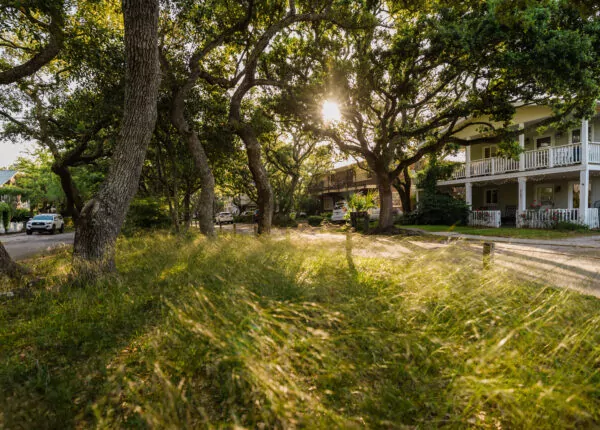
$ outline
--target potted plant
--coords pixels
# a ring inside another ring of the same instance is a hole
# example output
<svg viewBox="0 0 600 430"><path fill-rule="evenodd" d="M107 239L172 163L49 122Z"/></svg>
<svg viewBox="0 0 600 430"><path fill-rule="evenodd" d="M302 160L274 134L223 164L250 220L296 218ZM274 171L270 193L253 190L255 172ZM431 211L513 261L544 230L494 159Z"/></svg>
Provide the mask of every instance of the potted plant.
<svg viewBox="0 0 600 430"><path fill-rule="evenodd" d="M358 228L358 220L361 218L368 217L368 210L372 208L376 207L376 194L373 192L368 192L367 194L357 193L350 195L347 201L348 206L350 210L350 218L352 227Z"/></svg>

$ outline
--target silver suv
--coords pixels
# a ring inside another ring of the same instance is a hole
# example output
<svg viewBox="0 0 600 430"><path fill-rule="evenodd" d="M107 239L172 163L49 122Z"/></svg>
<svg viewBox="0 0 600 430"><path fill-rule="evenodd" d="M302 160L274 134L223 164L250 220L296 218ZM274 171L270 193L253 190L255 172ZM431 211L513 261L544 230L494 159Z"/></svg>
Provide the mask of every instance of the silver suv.
<svg viewBox="0 0 600 430"><path fill-rule="evenodd" d="M55 234L57 230L61 233L65 232L64 231L64 221L62 216L57 214L38 214L27 222L26 227L26 234L29 235L33 234L34 231L41 232L47 232L51 234Z"/></svg>

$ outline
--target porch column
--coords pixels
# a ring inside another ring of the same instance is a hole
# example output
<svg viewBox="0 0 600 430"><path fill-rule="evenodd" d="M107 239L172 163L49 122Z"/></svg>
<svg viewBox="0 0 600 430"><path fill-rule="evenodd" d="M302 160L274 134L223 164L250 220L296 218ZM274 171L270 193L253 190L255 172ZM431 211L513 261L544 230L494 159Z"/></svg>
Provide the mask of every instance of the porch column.
<svg viewBox="0 0 600 430"><path fill-rule="evenodd" d="M527 178L525 177L519 177L518 180L518 211L525 211L526 209L526 184Z"/></svg>
<svg viewBox="0 0 600 430"><path fill-rule="evenodd" d="M471 177L471 148L470 146L466 146L465 151L465 175L467 178Z"/></svg>
<svg viewBox="0 0 600 430"><path fill-rule="evenodd" d="M581 164L586 167L589 163L589 153L588 149L589 145L589 124L587 119L583 119L581 126Z"/></svg>
<svg viewBox="0 0 600 430"><path fill-rule="evenodd" d="M526 134L522 133L518 135L519 141L519 146L521 150L520 154L519 155L519 170L524 172L525 168L525 159L523 151L524 151L525 141L525 135ZM519 129L524 129L524 123L520 123L519 125Z"/></svg>
<svg viewBox="0 0 600 430"><path fill-rule="evenodd" d="M587 168L580 171L580 192L579 199L579 221L583 224L587 224L587 209L589 205L588 197L589 195L589 171Z"/></svg>
<svg viewBox="0 0 600 430"><path fill-rule="evenodd" d="M466 183L465 184L465 202L466 202L468 206L472 208L472 183L468 182Z"/></svg>

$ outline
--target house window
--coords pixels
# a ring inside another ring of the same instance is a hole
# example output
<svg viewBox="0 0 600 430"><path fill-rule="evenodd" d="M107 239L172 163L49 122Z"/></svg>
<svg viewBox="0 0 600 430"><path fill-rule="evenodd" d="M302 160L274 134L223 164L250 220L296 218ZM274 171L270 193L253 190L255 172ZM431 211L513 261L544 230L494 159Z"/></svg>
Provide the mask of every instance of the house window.
<svg viewBox="0 0 600 430"><path fill-rule="evenodd" d="M574 144L581 143L581 129L579 128L577 129L573 129L571 132L571 143ZM589 124L588 129L588 140L591 141L593 136L593 131L592 126L593 125Z"/></svg>
<svg viewBox="0 0 600 430"><path fill-rule="evenodd" d="M537 149L550 147L551 145L551 140L552 142L551 136L547 136L545 137L537 138L536 141L536 147Z"/></svg>
<svg viewBox="0 0 600 430"><path fill-rule="evenodd" d="M487 159L490 158L495 157L497 154L497 146L488 146L483 148L483 158Z"/></svg>
<svg viewBox="0 0 600 430"><path fill-rule="evenodd" d="M544 185L546 186L541 186L537 188L537 196L538 204L542 206L554 206L554 187L551 185Z"/></svg>
<svg viewBox="0 0 600 430"><path fill-rule="evenodd" d="M498 189L489 189L485 191L485 204L488 205L494 205L498 204Z"/></svg>

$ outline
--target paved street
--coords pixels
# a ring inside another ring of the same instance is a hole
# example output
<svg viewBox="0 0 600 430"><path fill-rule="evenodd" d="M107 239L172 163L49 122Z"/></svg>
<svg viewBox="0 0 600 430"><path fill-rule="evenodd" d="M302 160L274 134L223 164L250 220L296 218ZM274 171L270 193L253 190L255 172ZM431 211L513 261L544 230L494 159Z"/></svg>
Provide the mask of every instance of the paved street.
<svg viewBox="0 0 600 430"><path fill-rule="evenodd" d="M25 233L13 235L0 236L0 238L6 249L13 259L18 260L30 257L41 252L50 250L57 247L67 245L72 245L74 238L74 232L52 235L46 234L34 234L28 237Z"/></svg>

